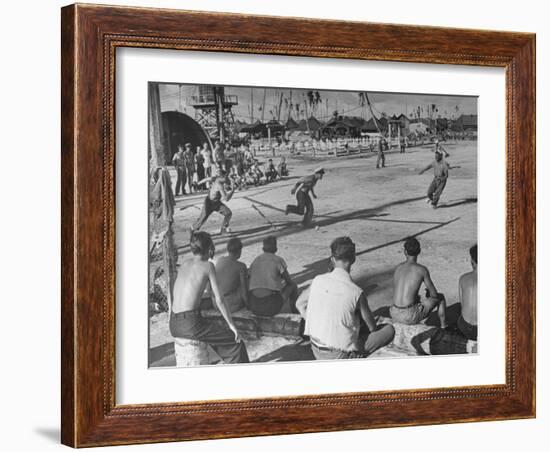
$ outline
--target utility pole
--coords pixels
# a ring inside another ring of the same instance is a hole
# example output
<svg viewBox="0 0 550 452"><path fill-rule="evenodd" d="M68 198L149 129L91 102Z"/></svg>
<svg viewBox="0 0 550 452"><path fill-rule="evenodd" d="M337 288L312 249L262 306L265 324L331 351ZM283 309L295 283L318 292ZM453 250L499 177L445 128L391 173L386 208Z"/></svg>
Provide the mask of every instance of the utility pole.
<svg viewBox="0 0 550 452"><path fill-rule="evenodd" d="M292 97L292 90L290 90L289 95L289 101L288 116L287 121L291 119L292 115L293 104Z"/></svg>
<svg viewBox="0 0 550 452"><path fill-rule="evenodd" d="M263 99L262 103L261 120L262 124L264 121L265 103L266 99L266 88L264 88Z"/></svg>
<svg viewBox="0 0 550 452"><path fill-rule="evenodd" d="M282 106L283 98L283 92L281 92L279 102L277 113L277 120L279 123L280 119Z"/></svg>
<svg viewBox="0 0 550 452"><path fill-rule="evenodd" d="M368 94L369 93L365 92L365 98L367 102L369 109L375 125L379 134L382 135L382 133L379 126L378 121L373 111L372 106L369 99Z"/></svg>
<svg viewBox="0 0 550 452"><path fill-rule="evenodd" d="M218 135L221 144L225 139L225 132L223 120L224 118L224 101L222 93L223 93L222 88L218 87L214 87L215 100L216 120Z"/></svg>
<svg viewBox="0 0 550 452"><path fill-rule="evenodd" d="M251 88L251 103L250 112L251 110L250 124L253 124L254 120L254 96L253 94L254 88Z"/></svg>

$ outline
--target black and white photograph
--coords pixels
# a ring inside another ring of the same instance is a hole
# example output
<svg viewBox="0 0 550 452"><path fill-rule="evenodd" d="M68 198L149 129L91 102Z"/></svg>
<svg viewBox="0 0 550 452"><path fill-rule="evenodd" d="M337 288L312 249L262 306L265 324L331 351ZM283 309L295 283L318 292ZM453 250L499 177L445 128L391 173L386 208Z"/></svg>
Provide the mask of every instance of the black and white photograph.
<svg viewBox="0 0 550 452"><path fill-rule="evenodd" d="M335 91L311 88L203 85L152 81L148 85L148 143L149 173L142 179L149 184L148 368L165 368L248 363L273 363L341 359L408 358L422 356L478 353L478 153L478 97L472 96L370 91Z"/></svg>

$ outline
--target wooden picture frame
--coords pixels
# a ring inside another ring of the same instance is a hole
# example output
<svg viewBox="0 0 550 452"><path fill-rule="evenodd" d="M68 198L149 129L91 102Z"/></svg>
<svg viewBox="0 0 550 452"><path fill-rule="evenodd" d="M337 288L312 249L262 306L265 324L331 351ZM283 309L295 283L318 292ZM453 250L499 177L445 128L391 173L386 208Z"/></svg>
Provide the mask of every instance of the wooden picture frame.
<svg viewBox="0 0 550 452"><path fill-rule="evenodd" d="M62 371L62 443L75 447L188 440L492 420L535 417L535 38L534 34L305 19L87 5L76 5L62 8ZM282 55L502 67L506 70L506 380L502 385L337 394L309 396L123 406L115 404L115 132L115 50L120 47L137 47Z"/></svg>

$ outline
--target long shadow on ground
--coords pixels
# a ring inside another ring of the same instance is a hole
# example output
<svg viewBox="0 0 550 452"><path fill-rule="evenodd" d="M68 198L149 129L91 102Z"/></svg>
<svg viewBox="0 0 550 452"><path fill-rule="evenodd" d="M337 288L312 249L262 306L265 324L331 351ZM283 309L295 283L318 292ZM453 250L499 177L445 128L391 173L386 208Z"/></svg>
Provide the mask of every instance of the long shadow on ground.
<svg viewBox="0 0 550 452"><path fill-rule="evenodd" d="M471 197L469 198L465 198L457 200L450 201L443 203L441 203L438 207L438 209L455 207L461 205L475 203L478 201L477 197Z"/></svg>
<svg viewBox="0 0 550 452"><path fill-rule="evenodd" d="M293 279L298 285L312 279L319 274L326 273L329 269L328 243L327 246L327 257L302 266L304 269L291 275ZM377 250L403 242L408 237L417 237L450 224L458 220L461 217L458 217L445 222L442 222L413 234L409 234L394 240L359 251L355 254L358 256ZM368 276L362 278L361 286L367 286L373 283L369 282L369 278L374 278L375 274L370 277ZM383 278L387 278L391 270L387 270L383 276Z"/></svg>

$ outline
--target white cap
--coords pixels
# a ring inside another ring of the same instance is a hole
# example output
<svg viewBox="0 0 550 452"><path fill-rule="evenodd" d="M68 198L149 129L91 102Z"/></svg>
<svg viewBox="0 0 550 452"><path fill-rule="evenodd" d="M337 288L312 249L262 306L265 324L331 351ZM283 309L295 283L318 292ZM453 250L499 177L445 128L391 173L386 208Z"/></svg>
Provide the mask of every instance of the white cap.
<svg viewBox="0 0 550 452"><path fill-rule="evenodd" d="M317 167L314 171L314 173L323 173L324 175L325 171L324 169L321 165L321 167Z"/></svg>

